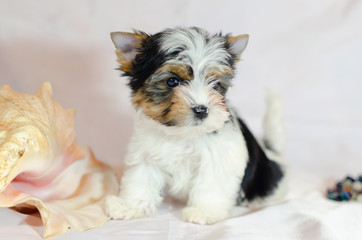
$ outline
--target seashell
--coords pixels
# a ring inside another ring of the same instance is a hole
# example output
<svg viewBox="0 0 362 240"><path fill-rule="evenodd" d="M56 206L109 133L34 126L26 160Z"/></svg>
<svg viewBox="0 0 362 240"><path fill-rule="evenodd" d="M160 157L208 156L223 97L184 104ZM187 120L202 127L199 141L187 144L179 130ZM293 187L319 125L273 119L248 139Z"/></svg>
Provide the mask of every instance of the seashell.
<svg viewBox="0 0 362 240"><path fill-rule="evenodd" d="M39 210L44 226L44 238L51 237L66 232L68 228L79 230L85 230L102 225L109 219L104 210L104 200L107 195L116 195L119 189L118 182L114 173L109 167L97 160L89 148L81 147L77 144L73 126L74 110L66 110L62 106L52 99L52 91L50 83L44 83L40 90L35 94L29 94L14 92L7 84L0 89L0 207L13 207Z"/></svg>

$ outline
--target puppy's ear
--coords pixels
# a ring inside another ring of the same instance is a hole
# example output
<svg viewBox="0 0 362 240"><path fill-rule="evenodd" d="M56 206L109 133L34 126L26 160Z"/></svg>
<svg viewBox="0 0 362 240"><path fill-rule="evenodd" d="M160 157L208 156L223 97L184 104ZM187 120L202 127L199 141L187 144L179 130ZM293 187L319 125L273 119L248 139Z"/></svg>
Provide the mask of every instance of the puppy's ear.
<svg viewBox="0 0 362 240"><path fill-rule="evenodd" d="M229 52L236 56L236 61L240 59L241 54L245 49L248 43L249 35L247 34L242 34L244 35L233 36L229 36L227 40L229 45Z"/></svg>
<svg viewBox="0 0 362 240"><path fill-rule="evenodd" d="M144 33L140 32L133 33L123 32L113 32L110 34L113 42L116 48L116 53L118 58L118 62L121 64L120 69L125 72L130 72L132 68L132 63L135 58L137 54L138 48L140 48L143 40L148 37L148 35Z"/></svg>

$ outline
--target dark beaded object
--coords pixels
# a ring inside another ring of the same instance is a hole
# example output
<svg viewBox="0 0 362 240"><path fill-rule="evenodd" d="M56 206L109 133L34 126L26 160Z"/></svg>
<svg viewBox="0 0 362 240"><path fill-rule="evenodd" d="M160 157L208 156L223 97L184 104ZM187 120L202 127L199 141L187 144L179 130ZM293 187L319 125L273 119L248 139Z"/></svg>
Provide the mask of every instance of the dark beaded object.
<svg viewBox="0 0 362 240"><path fill-rule="evenodd" d="M353 188L353 184L362 184L362 174L355 179L350 176L347 176L344 180L337 182L336 186L332 189L328 189L327 194L327 198L331 200L338 201L343 201L356 200L361 199L362 193L362 188L361 190L357 190Z"/></svg>

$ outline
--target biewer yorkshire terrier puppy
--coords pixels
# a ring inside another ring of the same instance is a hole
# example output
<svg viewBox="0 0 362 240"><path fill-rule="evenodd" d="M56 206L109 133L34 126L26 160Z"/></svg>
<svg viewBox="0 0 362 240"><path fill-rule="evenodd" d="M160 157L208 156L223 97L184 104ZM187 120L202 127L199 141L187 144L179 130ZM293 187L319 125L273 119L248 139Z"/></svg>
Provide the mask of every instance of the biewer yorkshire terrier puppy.
<svg viewBox="0 0 362 240"><path fill-rule="evenodd" d="M182 219L189 222L201 224L212 224L227 218L232 207L241 202L248 203L279 199L283 193L284 168L282 158L284 147L284 130L282 122L281 102L275 94L268 94L267 112L264 121L264 131L263 144L259 144L245 124L230 107L226 100L225 96L235 74L235 66L248 42L248 35L235 36L209 33L202 29L194 27L169 29L152 35L137 31L133 33L115 32L111 33L121 71L129 78L128 85L131 90L131 97L135 112L135 120L134 133L131 139L125 161L126 168L121 181L120 196L109 196L106 202L106 211L112 219L131 219L152 215L162 201L166 188L168 194L178 199L185 200L187 205L182 212Z"/></svg>

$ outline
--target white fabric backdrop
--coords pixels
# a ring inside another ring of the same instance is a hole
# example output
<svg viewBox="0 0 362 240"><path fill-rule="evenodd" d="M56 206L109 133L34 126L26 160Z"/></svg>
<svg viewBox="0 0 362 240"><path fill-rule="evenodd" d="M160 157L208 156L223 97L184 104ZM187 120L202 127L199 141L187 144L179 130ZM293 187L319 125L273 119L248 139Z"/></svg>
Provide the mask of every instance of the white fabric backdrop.
<svg viewBox="0 0 362 240"><path fill-rule="evenodd" d="M35 92L45 80L52 83L55 99L65 107L77 109L76 124L77 138L82 145L90 145L99 159L118 168L121 164L132 129L132 119L129 91L125 85L125 79L119 77L113 46L109 37L110 31L130 31L134 28L152 33L174 26L199 26L214 32L221 31L236 34L250 33L249 44L238 67L238 73L233 88L229 93L229 99L257 135L261 135L261 121L264 111L264 96L266 87L279 93L285 102L288 137L288 157L291 167L290 193L285 203L241 216L242 208L234 208L233 215L237 217L212 226L198 226L180 221L180 206L166 202L156 217L131 221L111 221L102 227L85 232L71 231L54 239L112 239L205 239L349 239L360 239L362 235L362 203L336 203L325 200L325 190L347 174L355 175L362 172L362 1L354 0L311 0L299 1L277 0L272 1L232 0L182 0L168 1L164 0L146 1L137 0L107 1L38 1L0 0L0 85L7 84L19 92ZM0 209L0 239L41 239L42 231L40 220L36 217L23 215L8 209Z"/></svg>

